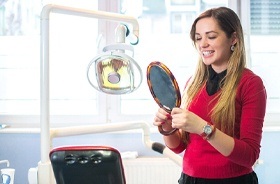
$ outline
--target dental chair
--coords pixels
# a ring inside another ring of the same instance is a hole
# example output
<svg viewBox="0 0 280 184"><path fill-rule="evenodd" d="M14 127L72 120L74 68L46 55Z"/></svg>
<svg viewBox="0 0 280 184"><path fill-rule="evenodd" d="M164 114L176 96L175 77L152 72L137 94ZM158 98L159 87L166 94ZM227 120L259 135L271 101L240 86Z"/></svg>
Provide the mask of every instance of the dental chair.
<svg viewBox="0 0 280 184"><path fill-rule="evenodd" d="M126 181L123 166L120 154L117 150L111 147L101 146L69 146L67 145L54 148L51 146L54 138L92 134L123 131L141 129L142 131L142 142L150 150L160 153L173 161L180 166L182 165L182 157L179 155L173 152L164 145L160 143L152 141L150 135L150 126L145 122L137 122L109 123L108 124L69 127L53 128L49 129L50 136L46 137L42 136L42 138L47 138L49 144L41 144L41 159L38 163L37 167L30 168L28 172L28 178L29 184L107 184L126 184ZM42 135L43 130L41 132Z"/></svg>
<svg viewBox="0 0 280 184"><path fill-rule="evenodd" d="M57 184L124 184L126 183L123 166L121 158L119 151L114 148L106 146L66 146L52 149L49 155L55 178Z"/></svg>

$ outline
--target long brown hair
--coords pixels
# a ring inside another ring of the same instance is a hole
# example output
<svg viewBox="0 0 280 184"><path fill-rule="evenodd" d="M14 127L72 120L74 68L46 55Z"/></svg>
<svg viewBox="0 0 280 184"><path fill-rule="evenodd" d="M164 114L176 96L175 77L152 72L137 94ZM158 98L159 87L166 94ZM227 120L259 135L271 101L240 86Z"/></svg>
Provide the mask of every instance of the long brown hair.
<svg viewBox="0 0 280 184"><path fill-rule="evenodd" d="M218 101L211 111L211 119L214 124L218 128L222 131L230 135L234 135L235 111L235 104L236 90L243 70L244 70L246 63L245 45L244 43L243 30L239 19L236 13L232 10L226 7L221 7L217 8L210 9L201 14L198 18L196 18L191 28L190 36L195 46L196 39L195 41L196 26L197 22L201 19L209 17L214 18L217 22L221 29L224 31L228 38L230 38L234 32L237 38L237 43L233 46L236 46L230 57L228 61L227 73L223 80L223 85L221 90L218 96L216 97ZM200 57L195 73L194 78L189 82L188 86L185 91L183 97L185 102L184 106L188 107L193 99L207 80L209 75L207 67L202 61L202 58Z"/></svg>

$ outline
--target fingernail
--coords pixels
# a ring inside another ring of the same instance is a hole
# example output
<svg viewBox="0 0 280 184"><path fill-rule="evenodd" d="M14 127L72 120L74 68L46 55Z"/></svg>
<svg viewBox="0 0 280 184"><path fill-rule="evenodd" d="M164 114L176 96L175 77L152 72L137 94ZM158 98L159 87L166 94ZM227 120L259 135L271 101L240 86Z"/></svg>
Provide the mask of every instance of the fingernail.
<svg viewBox="0 0 280 184"><path fill-rule="evenodd" d="M173 118L170 116L172 115L168 114L166 116L168 120L169 118L169 120Z"/></svg>
<svg viewBox="0 0 280 184"><path fill-rule="evenodd" d="M165 122L161 122L161 125L165 124Z"/></svg>

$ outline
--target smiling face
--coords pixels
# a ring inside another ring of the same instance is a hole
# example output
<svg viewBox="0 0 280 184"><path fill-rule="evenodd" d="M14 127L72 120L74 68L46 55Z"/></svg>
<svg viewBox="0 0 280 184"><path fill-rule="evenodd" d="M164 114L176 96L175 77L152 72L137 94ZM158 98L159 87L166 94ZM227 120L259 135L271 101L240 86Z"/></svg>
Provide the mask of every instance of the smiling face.
<svg viewBox="0 0 280 184"><path fill-rule="evenodd" d="M209 18L207 17L208 18L203 18L198 21L196 25L195 39L195 43L197 50L198 50L203 62L207 65L212 65L212 68L218 73L222 72L223 71L227 68L228 61L232 53L230 49L230 47L236 43L236 37L234 32L231 37L227 37L226 33L222 30L215 19L210 17Z"/></svg>

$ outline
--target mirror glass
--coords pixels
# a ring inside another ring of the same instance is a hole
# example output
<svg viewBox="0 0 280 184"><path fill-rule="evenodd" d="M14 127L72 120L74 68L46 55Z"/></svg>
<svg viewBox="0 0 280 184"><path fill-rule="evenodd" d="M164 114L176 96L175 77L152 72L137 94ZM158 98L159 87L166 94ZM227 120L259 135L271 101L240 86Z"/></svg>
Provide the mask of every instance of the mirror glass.
<svg viewBox="0 0 280 184"><path fill-rule="evenodd" d="M150 72L150 78L151 88L153 92L154 96L158 101L157 103L168 111L169 109L169 111L176 106L176 102L178 98L173 82L168 74L160 67L156 65L155 65L151 67Z"/></svg>

